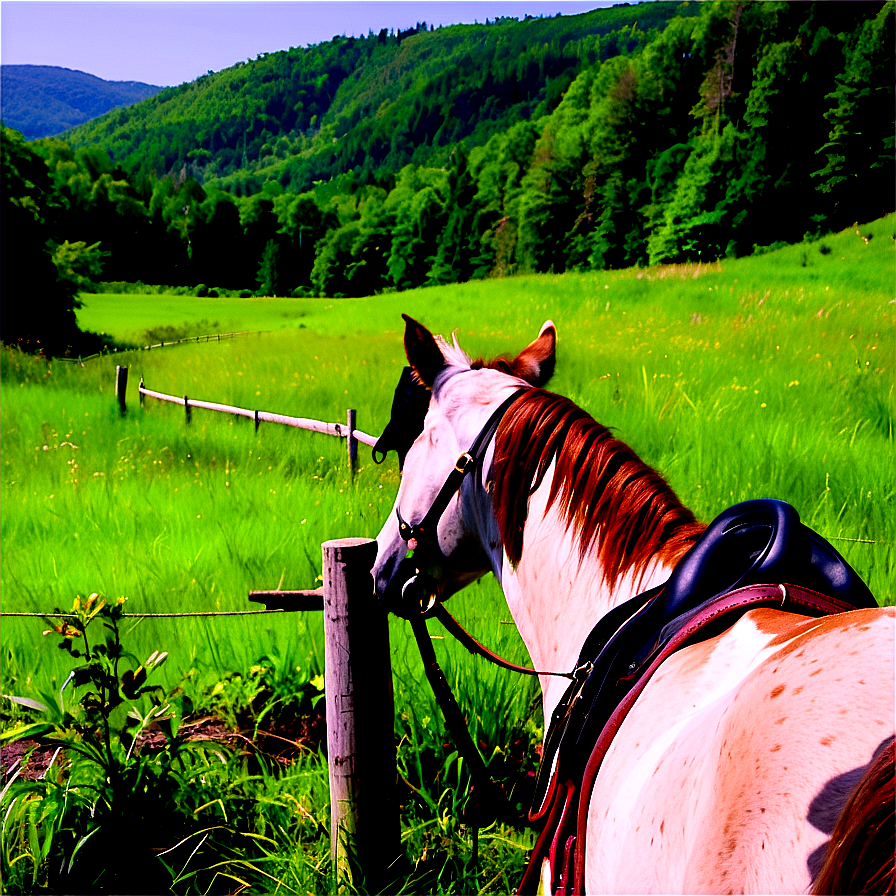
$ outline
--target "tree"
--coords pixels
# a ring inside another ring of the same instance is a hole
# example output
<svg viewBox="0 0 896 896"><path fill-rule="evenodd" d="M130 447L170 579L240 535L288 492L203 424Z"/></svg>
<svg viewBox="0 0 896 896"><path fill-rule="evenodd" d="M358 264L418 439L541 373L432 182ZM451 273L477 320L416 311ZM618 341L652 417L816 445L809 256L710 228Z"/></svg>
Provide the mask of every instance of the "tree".
<svg viewBox="0 0 896 896"><path fill-rule="evenodd" d="M269 239L263 251L261 261L256 277L259 288L259 293L263 296L275 296L282 295L279 273L279 246L275 239Z"/></svg>
<svg viewBox="0 0 896 896"><path fill-rule="evenodd" d="M389 196L389 203L395 207L395 221L387 267L391 283L400 290L418 287L425 283L445 222L445 211L444 184L441 177L424 177L436 173L426 169L415 170L409 165L403 172L398 184Z"/></svg>
<svg viewBox="0 0 896 896"><path fill-rule="evenodd" d="M314 266L316 247L325 234L339 225L334 212L323 209L314 193L304 193L299 195L285 194L283 199L275 203L282 237L282 247L280 261L281 281L291 292L308 290L311 285L311 274Z"/></svg>
<svg viewBox="0 0 896 896"><path fill-rule="evenodd" d="M92 285L92 279L99 275L102 254L97 244L89 247L82 243L55 242L45 224L45 211L52 201L52 186L45 161L24 140L20 133L0 125L0 170L2 174L0 206L3 223L3 238L0 242L0 337L4 343L16 345L26 351L60 355L69 349L80 350L88 339L78 328L75 311L81 306L77 293Z"/></svg>
<svg viewBox="0 0 896 896"><path fill-rule="evenodd" d="M449 174L445 207L449 215L439 238L438 248L427 276L427 281L434 285L467 281L472 273L472 258L478 246L478 234L473 234L471 226L476 214L474 200L477 189L469 168L467 152L461 143L455 149Z"/></svg>
<svg viewBox="0 0 896 896"><path fill-rule="evenodd" d="M893 77L896 13L892 3L886 3L875 18L864 22L852 38L845 69L837 78L837 87L829 97L837 103L824 115L832 126L828 140L818 152L828 159L825 167L813 173L819 180L818 188L831 196L835 204L835 214L841 226L855 220L869 220L894 209L894 133L896 129L894 118L894 82Z"/></svg>

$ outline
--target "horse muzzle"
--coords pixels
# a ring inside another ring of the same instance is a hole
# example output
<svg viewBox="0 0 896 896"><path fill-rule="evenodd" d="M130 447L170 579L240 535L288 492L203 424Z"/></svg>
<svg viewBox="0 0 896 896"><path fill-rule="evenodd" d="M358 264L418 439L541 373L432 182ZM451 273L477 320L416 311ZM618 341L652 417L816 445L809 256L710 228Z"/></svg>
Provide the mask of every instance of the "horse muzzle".
<svg viewBox="0 0 896 896"><path fill-rule="evenodd" d="M431 571L422 569L413 558L403 557L399 560L388 563L375 573L376 594L380 604L386 611L405 618L416 618L429 612L442 596L443 587Z"/></svg>

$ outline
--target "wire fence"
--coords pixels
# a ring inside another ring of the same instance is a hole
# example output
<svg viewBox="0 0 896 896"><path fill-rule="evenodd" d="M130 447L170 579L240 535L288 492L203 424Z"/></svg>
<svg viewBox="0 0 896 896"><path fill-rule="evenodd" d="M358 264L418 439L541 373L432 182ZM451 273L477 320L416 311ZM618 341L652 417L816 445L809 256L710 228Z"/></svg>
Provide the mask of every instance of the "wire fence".
<svg viewBox="0 0 896 896"><path fill-rule="evenodd" d="M252 330L221 334L209 334L168 341L130 348L111 348L85 357L71 358L56 358L61 361L78 364L83 367L86 361L130 351L146 351L183 344L208 342L232 339L237 336L242 336L254 334L260 334L268 331Z"/></svg>
<svg viewBox="0 0 896 896"><path fill-rule="evenodd" d="M122 617L140 619L229 617L238 616L268 615L289 612L323 610L323 587L314 589L298 590L249 591L249 601L266 604L266 609L170 612L122 613ZM53 611L43 612L25 611L7 612L0 612L0 617L39 618L47 620L78 619L78 614Z"/></svg>

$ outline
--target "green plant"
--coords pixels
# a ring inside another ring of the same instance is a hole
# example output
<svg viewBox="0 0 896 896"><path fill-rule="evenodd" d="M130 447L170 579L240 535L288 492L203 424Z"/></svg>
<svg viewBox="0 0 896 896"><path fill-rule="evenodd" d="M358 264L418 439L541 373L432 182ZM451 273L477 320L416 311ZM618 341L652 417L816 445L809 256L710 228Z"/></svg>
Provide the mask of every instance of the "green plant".
<svg viewBox="0 0 896 896"><path fill-rule="evenodd" d="M35 741L57 747L49 770L40 781L20 781L16 772L2 792L3 835L2 868L7 891L31 891L41 882L67 890L134 892L163 892L170 888L173 865L160 860L164 854L175 861L200 831L194 806L196 779L222 751L221 746L185 741L177 732L189 702L182 694L170 693L148 681L168 655L156 650L142 663L122 646L121 629L125 597L112 602L94 593L84 600L77 596L69 613L55 612L44 635L57 635L60 646L76 663L59 691L42 693L43 700L13 695L7 699L40 715L41 719L20 725L0 737L2 744ZM103 631L95 632L98 619Z"/></svg>

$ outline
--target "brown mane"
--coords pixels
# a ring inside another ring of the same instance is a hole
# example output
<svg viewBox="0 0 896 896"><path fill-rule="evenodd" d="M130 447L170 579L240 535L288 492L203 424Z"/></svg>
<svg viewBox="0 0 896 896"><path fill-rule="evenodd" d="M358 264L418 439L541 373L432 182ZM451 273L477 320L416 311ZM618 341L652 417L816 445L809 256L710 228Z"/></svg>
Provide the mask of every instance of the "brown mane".
<svg viewBox="0 0 896 896"><path fill-rule="evenodd" d="M521 559L529 498L540 485L553 459L557 462L547 506L559 500L566 521L580 537L580 560L594 550L603 568L605 581L611 587L629 571L643 572L652 559L674 564L702 533L705 528L678 499L663 477L640 460L634 452L569 399L535 388L509 408L496 434L494 505L507 557L514 566Z"/></svg>

